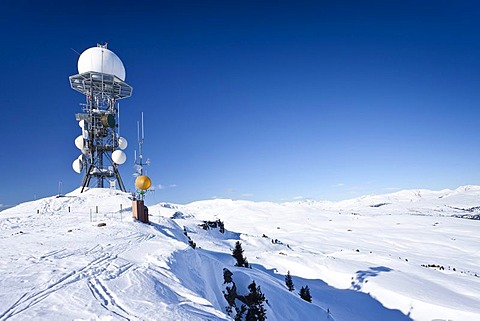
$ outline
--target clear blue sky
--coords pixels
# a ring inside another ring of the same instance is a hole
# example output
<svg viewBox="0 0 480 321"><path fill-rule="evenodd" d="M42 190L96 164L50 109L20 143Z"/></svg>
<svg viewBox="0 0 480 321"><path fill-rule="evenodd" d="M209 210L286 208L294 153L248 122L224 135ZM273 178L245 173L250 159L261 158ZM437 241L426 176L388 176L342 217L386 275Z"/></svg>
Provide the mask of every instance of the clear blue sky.
<svg viewBox="0 0 480 321"><path fill-rule="evenodd" d="M334 200L411 188L444 189L466 184L480 184L480 4L476 1L160 1L70 2L7 1L0 11L1 44L0 59L0 133L4 144L0 152L0 204L8 205L57 193L60 180L65 193L79 186L82 178L72 170L71 163L79 154L73 142L80 132L75 117L85 97L69 88L68 76L76 74L78 53L105 40L126 65L126 81L134 87L133 97L121 101L122 133L129 141L127 162L120 170L128 189L133 189L133 156L136 138L136 121L145 113L146 137L143 154L153 161L147 172L157 188L146 200L151 203L163 201L182 203L215 197L258 200L285 201L301 197Z"/></svg>

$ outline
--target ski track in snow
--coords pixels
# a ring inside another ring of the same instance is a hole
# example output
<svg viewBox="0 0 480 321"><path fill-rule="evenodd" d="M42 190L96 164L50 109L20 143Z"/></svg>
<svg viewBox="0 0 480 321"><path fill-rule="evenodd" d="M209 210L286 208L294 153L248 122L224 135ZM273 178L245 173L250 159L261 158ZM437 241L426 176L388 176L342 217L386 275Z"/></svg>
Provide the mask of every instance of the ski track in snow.
<svg viewBox="0 0 480 321"><path fill-rule="evenodd" d="M114 266L117 271L115 274L108 273L108 278L111 279L122 276L126 272L133 267L133 264L118 258L118 255L125 251L133 244L139 245L143 242L151 239L155 235L138 233L125 238L128 242L113 246L102 247L98 244L91 248L84 251L76 251L68 252L65 248L48 252L38 258L42 260L53 256L57 259L63 259L80 253L85 255L94 256L93 260L81 268L71 271L53 283L49 282L40 286L41 290L35 290L25 293L10 307L0 315L0 321L6 320L34 306L44 300L50 295L75 283L86 280L89 288L92 294L102 305L106 309L126 320L137 320L134 314L127 312L127 310L118 304L108 289L99 278L100 274L105 276L108 267Z"/></svg>

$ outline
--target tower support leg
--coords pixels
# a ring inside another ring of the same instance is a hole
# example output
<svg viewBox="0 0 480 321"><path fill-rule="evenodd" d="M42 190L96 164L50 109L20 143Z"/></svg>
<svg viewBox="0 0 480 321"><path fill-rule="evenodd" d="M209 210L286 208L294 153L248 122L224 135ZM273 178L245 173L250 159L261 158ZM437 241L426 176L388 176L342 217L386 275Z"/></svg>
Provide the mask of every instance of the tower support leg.
<svg viewBox="0 0 480 321"><path fill-rule="evenodd" d="M87 187L89 185L91 178L91 171L93 167L93 164L91 164L88 169L86 174L83 180L82 185L81 193L83 193L86 186Z"/></svg>
<svg viewBox="0 0 480 321"><path fill-rule="evenodd" d="M119 172L117 166L114 166L114 172L117 180L119 184L119 186L122 192L126 192L126 189L124 185Z"/></svg>

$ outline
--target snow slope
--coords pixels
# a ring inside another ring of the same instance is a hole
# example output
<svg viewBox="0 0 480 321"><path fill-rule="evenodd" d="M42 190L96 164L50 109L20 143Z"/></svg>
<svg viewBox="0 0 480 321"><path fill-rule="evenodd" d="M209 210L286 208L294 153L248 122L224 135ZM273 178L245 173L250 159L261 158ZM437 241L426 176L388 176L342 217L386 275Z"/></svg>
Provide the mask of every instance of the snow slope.
<svg viewBox="0 0 480 321"><path fill-rule="evenodd" d="M457 218L451 216L476 212L480 202L480 186L466 186L455 190L433 191L404 191L387 195L369 196L336 203L308 201L278 204L274 203L225 200L211 200L182 205L164 203L149 207L151 225L140 224L131 218L131 201L128 194L102 189L92 189L81 195L78 190L59 198L53 197L22 204L0 212L0 320L232 320L224 311L227 303L223 296L223 268L229 268L240 294L246 294L248 285L253 279L268 299L266 306L268 320L429 320L480 320L480 237L478 233L480 221ZM239 239L252 269L236 267L230 252ZM198 226L205 220L213 221L218 219L225 223L225 234L216 229L205 230ZM312 304L298 298L298 290L305 285L309 286L313 299ZM292 275L296 291L290 292L285 288L284 277L288 270ZM190 248L184 229L197 245L197 249Z"/></svg>

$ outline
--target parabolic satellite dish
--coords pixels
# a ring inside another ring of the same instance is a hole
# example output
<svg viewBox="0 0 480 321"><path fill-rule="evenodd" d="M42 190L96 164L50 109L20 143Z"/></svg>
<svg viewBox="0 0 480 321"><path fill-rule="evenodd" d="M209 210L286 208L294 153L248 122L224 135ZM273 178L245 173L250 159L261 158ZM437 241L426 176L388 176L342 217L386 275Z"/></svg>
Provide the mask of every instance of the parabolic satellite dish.
<svg viewBox="0 0 480 321"><path fill-rule="evenodd" d="M93 47L84 51L80 56L78 60L78 70L79 74L87 72L96 72L108 74L113 75L124 81L126 75L124 66L122 62L118 56L113 52L106 48L100 47Z"/></svg>

